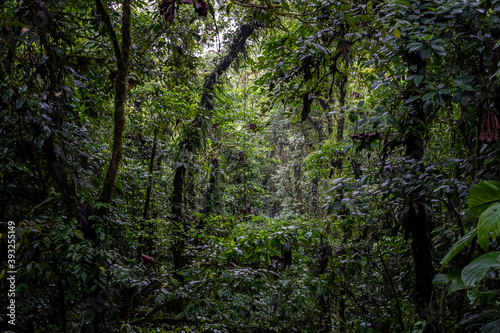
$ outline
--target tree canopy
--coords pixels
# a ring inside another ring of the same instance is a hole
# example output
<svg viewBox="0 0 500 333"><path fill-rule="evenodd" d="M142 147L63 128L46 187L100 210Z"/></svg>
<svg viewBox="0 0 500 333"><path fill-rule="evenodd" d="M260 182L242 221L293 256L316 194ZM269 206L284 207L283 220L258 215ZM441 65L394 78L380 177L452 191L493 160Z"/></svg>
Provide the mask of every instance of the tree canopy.
<svg viewBox="0 0 500 333"><path fill-rule="evenodd" d="M0 279L2 304L13 305L0 311L0 328L10 332L499 332L500 244L500 0L386 0L382 1L310 0L181 0L115 1L23 0L7 1L0 6L0 241L2 248Z"/></svg>

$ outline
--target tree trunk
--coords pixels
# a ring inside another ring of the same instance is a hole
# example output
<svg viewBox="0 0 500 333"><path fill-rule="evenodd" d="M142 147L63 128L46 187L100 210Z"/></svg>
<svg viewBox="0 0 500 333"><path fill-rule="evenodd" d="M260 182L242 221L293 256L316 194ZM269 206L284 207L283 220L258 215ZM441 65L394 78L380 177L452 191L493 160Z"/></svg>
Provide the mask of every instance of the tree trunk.
<svg viewBox="0 0 500 333"><path fill-rule="evenodd" d="M301 164L295 164L294 167L295 192L294 201L299 214L304 214L303 195L301 184L302 175ZM299 148L302 149L302 147Z"/></svg>
<svg viewBox="0 0 500 333"><path fill-rule="evenodd" d="M150 202L152 189L153 181L154 162L156 157L157 143L156 135L155 135L152 148L152 151L149 163L149 167L148 172L149 172L148 179L149 177L148 182L144 207L143 214L143 219L146 220L147 218Z"/></svg>
<svg viewBox="0 0 500 333"><path fill-rule="evenodd" d="M419 316L427 320L432 321L430 314L432 310L430 307L432 298L433 286L432 282L434 273L427 220L426 207L424 200L419 195L417 190L409 194L406 228L408 234L411 234L411 247L415 273L415 291ZM424 141L423 137L424 133L425 114L423 108L423 102L419 99L409 104L409 112L407 119L406 129L407 133L404 142L406 157L418 161L424 157ZM410 69L414 68L411 74L423 74L426 66L425 61L416 53L408 54L404 55L406 63ZM418 94L415 86L409 85L407 92L408 96L414 96ZM424 332L432 332L436 331L435 327L429 324Z"/></svg>
<svg viewBox="0 0 500 333"><path fill-rule="evenodd" d="M101 0L96 0L97 9L106 27L107 31L111 38L115 53L117 65L117 72L115 84L114 115L114 127L112 155L100 196L100 201L106 203L110 202L114 189L117 171L122 157L122 140L125 123L125 110L127 99L127 79L129 67L129 54L131 43L130 25L131 17L131 0L123 0L122 7L122 46L120 51L117 37L112 25L111 20L104 7Z"/></svg>
<svg viewBox="0 0 500 333"><path fill-rule="evenodd" d="M218 172L219 164L217 156L213 156L212 163L210 173L209 182L205 198L205 206L203 210L203 214L218 214L217 203L217 193L218 195L217 186L218 179L217 176ZM199 226L202 227L203 225Z"/></svg>
<svg viewBox="0 0 500 333"><path fill-rule="evenodd" d="M227 70L233 62L245 49L245 43L257 27L256 23L252 21L241 26L233 40L227 55L223 57L214 70L210 74L205 77L204 90L201 100L201 105L206 113L195 118L188 127L185 133L185 139L180 143L179 158L174 177L172 201L172 212L175 223L174 232L173 256L175 275L176 279L182 282L183 278L179 271L188 264L188 259L185 254L185 250L187 239L185 222L186 196L187 196L185 183L186 173L191 172L188 168L186 158L187 154L192 153L204 138L202 138L200 129L207 116L210 121L214 108L214 88L220 78Z"/></svg>
<svg viewBox="0 0 500 333"><path fill-rule="evenodd" d="M125 111L127 95L126 91L127 87L126 79L128 74L129 66L129 54L131 43L131 35L130 31L131 19L131 0L123 0L122 5L122 24L121 28L122 36L122 48L119 47L118 40L109 15L100 0L96 0L97 11L103 21L112 43L115 53L117 65L117 74L115 84L114 115L114 134L111 160L104 181L99 201L105 203L110 203L114 189L117 171L122 157L122 138L125 125ZM94 316L92 324L94 331L99 332L104 331L105 325L102 314L97 309L92 309ZM90 299L96 303L103 291L99 285L91 285L95 282L90 282L89 285L90 290L94 287L93 291L90 291ZM97 214L104 214L103 209Z"/></svg>
<svg viewBox="0 0 500 333"><path fill-rule="evenodd" d="M345 116L343 108L345 105L346 90L346 86L348 78L347 74L342 74L342 76L340 80L339 88L340 92L340 98L339 100L341 108L337 124L337 128L336 139L339 143L343 138L345 125ZM347 67L344 71L345 72L347 71Z"/></svg>

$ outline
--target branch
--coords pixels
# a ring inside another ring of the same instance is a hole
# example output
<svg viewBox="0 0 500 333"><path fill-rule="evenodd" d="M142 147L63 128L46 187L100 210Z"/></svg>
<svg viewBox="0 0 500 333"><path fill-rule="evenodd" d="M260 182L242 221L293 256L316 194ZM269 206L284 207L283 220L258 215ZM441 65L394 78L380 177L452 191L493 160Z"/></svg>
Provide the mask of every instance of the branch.
<svg viewBox="0 0 500 333"><path fill-rule="evenodd" d="M131 0L124 0L122 6L123 10L122 17L122 45L121 58L122 64L128 71L129 63L129 58L131 42ZM115 53L117 49L118 45L116 42ZM115 38L116 41L116 35ZM119 53L119 47L118 50Z"/></svg>
<svg viewBox="0 0 500 333"><path fill-rule="evenodd" d="M252 34L257 27L258 23L253 20L252 21L241 26L238 32L232 42L227 55L223 57L213 72L205 77L204 90L201 100L202 107L208 110L214 110L213 100L214 94L213 90L219 79L225 72L233 62L245 49L245 45L246 41Z"/></svg>
<svg viewBox="0 0 500 333"><path fill-rule="evenodd" d="M118 42L118 40L111 21L110 17L106 11L103 5L101 0L96 0L96 4L97 10L99 13L105 25L107 31L111 39L117 60L117 61L121 61L122 56Z"/></svg>
<svg viewBox="0 0 500 333"><path fill-rule="evenodd" d="M380 246L377 242L377 249L378 255L382 263L383 268L386 274L389 281L389 284L393 293L398 313L398 317L397 320L400 325L403 332L405 329L403 320L403 316L400 304L399 299L396 288L395 288L393 279L390 273L383 257L380 250Z"/></svg>

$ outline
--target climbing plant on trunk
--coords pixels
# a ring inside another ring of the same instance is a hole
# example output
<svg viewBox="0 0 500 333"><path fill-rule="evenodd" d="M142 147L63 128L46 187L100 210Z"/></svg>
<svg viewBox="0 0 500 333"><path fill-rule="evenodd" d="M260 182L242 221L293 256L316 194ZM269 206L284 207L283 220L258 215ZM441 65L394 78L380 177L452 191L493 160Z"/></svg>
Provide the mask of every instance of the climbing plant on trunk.
<svg viewBox="0 0 500 333"><path fill-rule="evenodd" d="M253 18L251 21L242 25L239 29L230 45L227 53L218 63L214 70L206 76L201 99L201 114L188 124L185 129L183 134L184 138L179 145L179 155L174 176L173 184L172 203L172 214L175 225L173 250L174 268L177 272L183 268L189 262L184 252L187 240L187 235L185 209L188 204L187 197L186 178L194 179L194 177L186 177L186 175L194 172L190 167L191 159L195 157L196 150L202 145L205 139L204 134L208 129L210 121L213 115L215 94L213 90L223 74L228 70L231 65L245 49L245 43L259 25ZM181 275L177 273L177 279L182 279Z"/></svg>

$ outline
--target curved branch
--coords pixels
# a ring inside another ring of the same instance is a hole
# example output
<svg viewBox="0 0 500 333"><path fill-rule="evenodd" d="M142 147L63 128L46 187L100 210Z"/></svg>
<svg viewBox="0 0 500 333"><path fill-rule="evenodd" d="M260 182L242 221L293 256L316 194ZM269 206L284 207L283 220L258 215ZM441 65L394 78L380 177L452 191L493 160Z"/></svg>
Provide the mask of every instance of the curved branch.
<svg viewBox="0 0 500 333"><path fill-rule="evenodd" d="M101 0L96 0L96 4L97 10L99 13L105 25L107 32L109 35L111 39L117 60L121 60L122 55L119 46L117 37L114 29L112 25L111 19L109 15L106 11L103 5ZM125 9L125 2L123 5L124 11Z"/></svg>

